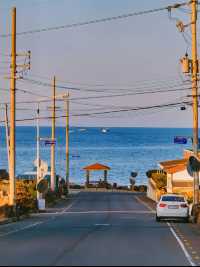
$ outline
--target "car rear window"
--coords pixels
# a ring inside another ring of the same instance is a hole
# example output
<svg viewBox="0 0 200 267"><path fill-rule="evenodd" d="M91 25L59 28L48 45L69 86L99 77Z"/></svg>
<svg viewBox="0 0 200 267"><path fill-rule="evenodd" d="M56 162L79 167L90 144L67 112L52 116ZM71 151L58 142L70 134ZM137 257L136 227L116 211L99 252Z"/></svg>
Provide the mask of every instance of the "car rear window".
<svg viewBox="0 0 200 267"><path fill-rule="evenodd" d="M185 202L185 201L184 197L172 196L164 196L163 198L162 196L162 201L167 202Z"/></svg>

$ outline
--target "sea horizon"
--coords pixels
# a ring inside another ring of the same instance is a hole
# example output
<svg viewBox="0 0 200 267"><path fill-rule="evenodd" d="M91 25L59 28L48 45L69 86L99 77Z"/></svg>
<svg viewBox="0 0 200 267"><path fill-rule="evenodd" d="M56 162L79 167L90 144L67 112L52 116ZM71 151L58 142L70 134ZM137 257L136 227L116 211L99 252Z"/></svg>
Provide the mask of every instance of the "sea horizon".
<svg viewBox="0 0 200 267"><path fill-rule="evenodd" d="M116 182L121 185L128 185L131 172L138 172L137 184L147 184L146 172L150 169L158 169L158 162L182 158L184 149L191 148L191 141L186 145L180 145L174 144L174 137L182 135L188 137L192 136L192 129L188 128L154 128L132 127L79 127L70 127L70 181L74 183L84 184L85 180L85 173L82 169L86 166L98 162L107 165L111 168L108 178L110 183ZM17 175L33 170L33 163L36 158L36 126L16 126L16 171ZM66 155L65 154L65 127L59 125L56 129L56 136L57 140L56 149L56 169L58 174L65 178ZM0 159L0 168L7 168L7 154L5 134L5 128L1 126L2 133L0 138L2 153ZM50 147L41 142L41 159L45 161L50 165ZM40 134L42 138L47 138L51 137L51 127L47 126L40 126ZM103 173L93 173L91 179L95 180L102 178ZM109 129L107 133L102 133L101 128ZM87 129L84 131L80 130Z"/></svg>

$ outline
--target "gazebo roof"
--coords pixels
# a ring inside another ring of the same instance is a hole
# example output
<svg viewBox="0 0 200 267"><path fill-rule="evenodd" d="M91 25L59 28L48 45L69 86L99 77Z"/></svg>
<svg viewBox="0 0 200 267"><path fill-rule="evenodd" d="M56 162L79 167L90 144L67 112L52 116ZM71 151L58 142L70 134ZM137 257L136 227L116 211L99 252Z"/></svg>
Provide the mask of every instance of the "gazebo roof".
<svg viewBox="0 0 200 267"><path fill-rule="evenodd" d="M90 171L97 171L106 170L110 170L110 167L103 165L99 163L95 163L95 164L88 166L84 168L83 169L83 170Z"/></svg>

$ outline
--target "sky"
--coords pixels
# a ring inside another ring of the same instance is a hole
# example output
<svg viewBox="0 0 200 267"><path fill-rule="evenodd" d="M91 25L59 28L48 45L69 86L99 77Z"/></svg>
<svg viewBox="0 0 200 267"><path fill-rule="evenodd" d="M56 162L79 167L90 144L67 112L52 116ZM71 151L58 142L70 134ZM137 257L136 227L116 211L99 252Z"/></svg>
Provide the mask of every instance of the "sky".
<svg viewBox="0 0 200 267"><path fill-rule="evenodd" d="M80 90L69 90L70 96L70 122L72 126L139 127L192 127L192 109L188 106L186 111L181 111L179 107L155 110L137 111L105 114L101 115L93 114L108 111L155 105L159 105L187 100L190 91L182 91L151 94L133 95L133 92L140 92L152 90L163 90L186 87L182 80L189 80L181 72L180 59L186 52L190 53L190 28L186 29L186 41L176 27L177 19L182 20L186 25L191 17L185 9L172 12L172 16L176 18L170 20L167 11L96 24L79 27L19 36L17 38L17 49L18 53L31 50L31 70L22 79L17 81L17 88L24 89L46 97L50 97L53 89L49 86L40 86L29 82L25 79L40 81L50 84L54 75L56 76L57 84L75 88ZM17 32L63 25L146 10L167 6L178 2L173 0L56 0L0 0L0 34L9 33L11 29L11 10L12 6L17 6ZM10 53L10 38L0 38L0 88L9 88L9 57L5 56ZM23 119L35 116L37 106L34 102L27 104L17 104L17 119ZM17 101L34 101L42 98L17 91ZM41 112L43 116L50 116L49 104L41 104ZM0 90L1 103L9 101L9 93ZM62 102L58 102L57 116L64 114ZM57 88L57 94L62 94L68 92L63 89ZM57 119L57 125L64 125L64 119ZM25 125L36 124L32 122L21 122L17 125ZM50 125L50 120L43 120L41 124ZM108 95L121 95L113 97L104 97ZM3 120L4 114L2 110L0 114ZM79 98L93 97L87 100ZM24 59L18 58L19 64ZM80 116L86 113L91 116Z"/></svg>

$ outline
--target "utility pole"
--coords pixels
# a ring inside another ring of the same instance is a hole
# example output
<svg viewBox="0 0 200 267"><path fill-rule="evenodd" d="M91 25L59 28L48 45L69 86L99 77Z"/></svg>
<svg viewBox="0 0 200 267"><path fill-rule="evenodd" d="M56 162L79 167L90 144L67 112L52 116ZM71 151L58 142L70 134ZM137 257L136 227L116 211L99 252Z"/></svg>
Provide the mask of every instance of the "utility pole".
<svg viewBox="0 0 200 267"><path fill-rule="evenodd" d="M192 0L191 3L191 22L192 42L192 85L193 105L193 149L194 155L198 157L198 148L199 144L198 133L198 76L197 78L198 72L198 65L197 44L197 7L198 1L196 0ZM198 172L194 172L194 205L200 204L199 203L199 174Z"/></svg>
<svg viewBox="0 0 200 267"><path fill-rule="evenodd" d="M52 136L51 153L51 189L54 193L55 189L55 126L56 108L56 78L54 75L53 82L53 100L52 117Z"/></svg>
<svg viewBox="0 0 200 267"><path fill-rule="evenodd" d="M39 126L40 118L40 112L39 103L38 101L37 116L37 186L40 181L40 130ZM37 190L37 203L39 202L40 196L40 194Z"/></svg>
<svg viewBox="0 0 200 267"><path fill-rule="evenodd" d="M10 135L9 130L8 115L8 104L5 104L5 121L6 137L7 150L8 166L8 171L10 177Z"/></svg>
<svg viewBox="0 0 200 267"><path fill-rule="evenodd" d="M66 96L66 181L68 192L69 190L69 92Z"/></svg>
<svg viewBox="0 0 200 267"><path fill-rule="evenodd" d="M10 80L11 78L10 85L10 178L9 176L10 181L9 186L10 184L9 200L9 204L11 207L15 207L16 203L16 197L15 166L15 160L16 156L15 145L15 138L16 118L16 8L15 6L12 10L12 27L11 42L12 40L11 49L11 75Z"/></svg>

